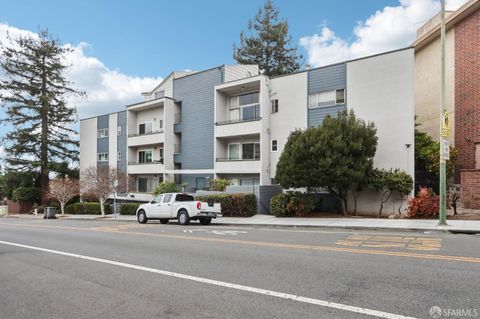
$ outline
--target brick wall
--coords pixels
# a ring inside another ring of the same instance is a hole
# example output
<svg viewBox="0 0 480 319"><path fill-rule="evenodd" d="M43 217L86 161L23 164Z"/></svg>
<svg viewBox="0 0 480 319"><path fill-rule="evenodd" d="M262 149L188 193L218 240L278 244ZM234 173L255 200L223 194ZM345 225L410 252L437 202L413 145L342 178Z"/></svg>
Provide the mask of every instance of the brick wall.
<svg viewBox="0 0 480 319"><path fill-rule="evenodd" d="M475 143L480 142L480 11L476 12L455 25L455 145L459 152L457 161L456 182L459 181L461 169L475 169Z"/></svg>
<svg viewBox="0 0 480 319"><path fill-rule="evenodd" d="M480 170L461 170L461 186L462 188L460 201L463 208L472 209L480 209Z"/></svg>

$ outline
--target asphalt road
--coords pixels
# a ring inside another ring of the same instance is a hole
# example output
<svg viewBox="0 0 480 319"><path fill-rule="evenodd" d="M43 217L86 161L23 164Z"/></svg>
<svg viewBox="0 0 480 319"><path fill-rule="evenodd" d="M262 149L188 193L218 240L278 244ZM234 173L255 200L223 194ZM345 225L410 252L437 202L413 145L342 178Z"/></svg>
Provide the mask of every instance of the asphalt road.
<svg viewBox="0 0 480 319"><path fill-rule="evenodd" d="M272 229L191 225L187 226L94 221L37 220L0 218L0 318L256 318L439 318L480 317L480 236L436 233L295 229ZM429 312L433 306L441 306L439 314Z"/></svg>

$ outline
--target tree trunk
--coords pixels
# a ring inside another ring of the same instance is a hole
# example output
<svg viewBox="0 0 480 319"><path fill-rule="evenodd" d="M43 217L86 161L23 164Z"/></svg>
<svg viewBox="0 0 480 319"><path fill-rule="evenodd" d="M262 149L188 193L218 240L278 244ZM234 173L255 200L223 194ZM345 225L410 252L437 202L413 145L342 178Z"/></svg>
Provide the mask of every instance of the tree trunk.
<svg viewBox="0 0 480 319"><path fill-rule="evenodd" d="M47 87L47 77L45 69L45 57L43 57L42 62L43 62L42 73L42 90L40 98L41 100L41 132L40 155L40 181L41 201L42 205L46 205L48 200L49 180L48 153L48 111L49 105Z"/></svg>
<svg viewBox="0 0 480 319"><path fill-rule="evenodd" d="M387 193L382 193L380 209L378 216L377 216L378 218L382 216L381 215L383 210L384 205L389 199L392 194L392 191L389 191L388 194L389 195L385 197L385 194Z"/></svg>
<svg viewBox="0 0 480 319"><path fill-rule="evenodd" d="M401 216L401 210L403 203L404 197L402 196L400 196L400 204L398 210L399 215Z"/></svg>
<svg viewBox="0 0 480 319"><path fill-rule="evenodd" d="M342 212L344 216L347 216L347 200L345 198L341 198L343 199L340 199L341 208L341 212Z"/></svg>
<svg viewBox="0 0 480 319"><path fill-rule="evenodd" d="M64 214L64 209L65 203L62 202L60 203L61 207L61 215L63 218Z"/></svg>
<svg viewBox="0 0 480 319"><path fill-rule="evenodd" d="M352 195L354 202L354 209L353 214L354 216L357 215L357 198L358 193L356 191L352 190Z"/></svg>
<svg viewBox="0 0 480 319"><path fill-rule="evenodd" d="M100 198L100 202L101 214L102 217L105 217L105 212L104 203L104 199L102 198Z"/></svg>

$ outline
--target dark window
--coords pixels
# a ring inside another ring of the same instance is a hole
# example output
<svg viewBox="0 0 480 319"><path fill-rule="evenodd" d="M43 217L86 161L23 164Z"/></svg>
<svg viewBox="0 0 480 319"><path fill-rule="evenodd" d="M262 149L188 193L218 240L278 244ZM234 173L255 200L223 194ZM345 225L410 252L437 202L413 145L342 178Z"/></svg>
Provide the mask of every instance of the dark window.
<svg viewBox="0 0 480 319"><path fill-rule="evenodd" d="M139 178L137 179L138 183L138 191L141 192L147 192L148 183L148 179L146 178Z"/></svg>
<svg viewBox="0 0 480 319"><path fill-rule="evenodd" d="M185 194L177 194L176 197L175 201L180 202L193 201L195 200L193 196Z"/></svg>
<svg viewBox="0 0 480 319"><path fill-rule="evenodd" d="M242 110L242 119L245 120L252 120L256 119L260 117L260 105L253 105L251 106L243 107Z"/></svg>
<svg viewBox="0 0 480 319"><path fill-rule="evenodd" d="M245 159L260 159L260 144L258 143L248 143L246 144L242 144L242 158Z"/></svg>
<svg viewBox="0 0 480 319"><path fill-rule="evenodd" d="M336 104L341 104L345 103L345 90L343 89L338 89L340 90L336 90Z"/></svg>
<svg viewBox="0 0 480 319"><path fill-rule="evenodd" d="M204 177L197 177L196 180L196 188L197 190L201 190L206 189L206 178Z"/></svg>
<svg viewBox="0 0 480 319"><path fill-rule="evenodd" d="M259 93L257 92L253 93L252 93L241 95L239 97L239 105L245 105L257 103L259 102Z"/></svg>
<svg viewBox="0 0 480 319"><path fill-rule="evenodd" d="M169 203L172 197L172 194L165 194L164 196L163 203Z"/></svg>
<svg viewBox="0 0 480 319"><path fill-rule="evenodd" d="M278 150L278 141L276 140L272 140L272 151L274 151L274 152Z"/></svg>
<svg viewBox="0 0 480 319"><path fill-rule="evenodd" d="M279 106L278 99L275 99L271 101L271 105L272 109L271 112L273 113L277 113L279 109Z"/></svg>

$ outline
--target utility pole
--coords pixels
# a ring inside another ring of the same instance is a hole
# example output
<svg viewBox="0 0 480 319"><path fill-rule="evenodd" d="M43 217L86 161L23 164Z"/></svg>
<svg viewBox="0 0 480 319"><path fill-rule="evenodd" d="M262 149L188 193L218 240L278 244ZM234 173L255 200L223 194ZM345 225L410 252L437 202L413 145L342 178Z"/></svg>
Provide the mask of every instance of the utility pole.
<svg viewBox="0 0 480 319"><path fill-rule="evenodd" d="M440 108L440 170L439 191L440 195L439 212L439 225L446 225L446 161L449 157L444 155L449 153L448 135L449 133L449 126L448 113L446 113L445 102L445 25L445 0L441 0L441 85Z"/></svg>

